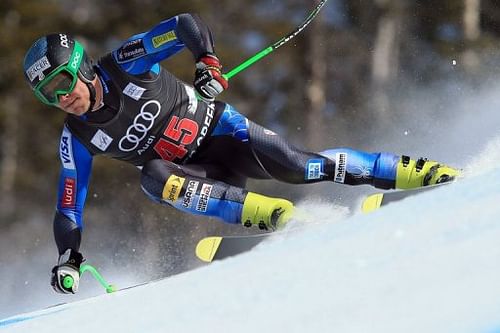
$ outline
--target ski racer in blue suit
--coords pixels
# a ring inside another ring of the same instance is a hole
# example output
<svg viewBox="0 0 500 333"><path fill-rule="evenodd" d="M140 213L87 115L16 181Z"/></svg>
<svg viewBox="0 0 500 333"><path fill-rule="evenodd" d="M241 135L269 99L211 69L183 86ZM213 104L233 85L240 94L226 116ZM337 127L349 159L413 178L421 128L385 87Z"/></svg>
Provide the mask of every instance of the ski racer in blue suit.
<svg viewBox="0 0 500 333"><path fill-rule="evenodd" d="M83 226L82 217L94 156L103 155L130 163L141 169L141 187L152 200L188 213L217 217L228 223L273 230L282 228L293 214L293 204L286 199L273 198L245 190L246 178L273 179L293 184L306 184L327 181L350 185L369 184L382 189L419 187L451 180L458 174L457 170L433 161L412 159L388 153L367 153L346 148L331 149L318 153L305 151L293 146L275 133L251 121L229 104L214 99L229 86L222 74L220 62L215 52L212 35L208 27L196 14L181 14L161 22L150 30L131 37L114 50L93 63L81 44L67 33L57 33L44 36L35 41L26 54L24 61L25 78L40 101L66 111L66 117L60 141L61 170L54 224L54 233L59 255L58 264L53 268L51 284L58 293L74 293L78 290L79 270L83 257L79 251ZM159 66L160 62L186 48L191 52L196 63L193 86L183 82ZM69 284L64 281L69 275L74 283Z"/></svg>

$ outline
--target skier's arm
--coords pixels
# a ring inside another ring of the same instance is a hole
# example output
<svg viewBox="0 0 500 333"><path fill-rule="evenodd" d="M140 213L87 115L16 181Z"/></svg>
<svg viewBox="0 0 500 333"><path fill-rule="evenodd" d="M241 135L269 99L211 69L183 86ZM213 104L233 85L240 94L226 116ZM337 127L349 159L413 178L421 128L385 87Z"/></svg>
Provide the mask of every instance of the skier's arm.
<svg viewBox="0 0 500 333"><path fill-rule="evenodd" d="M198 15L182 14L178 16L177 33L180 39L192 53L196 62L196 70L194 82L194 86L201 98L209 102L214 100L216 96L228 88L228 81L222 75L222 67L215 53L213 37L208 27L201 19Z"/></svg>
<svg viewBox="0 0 500 333"><path fill-rule="evenodd" d="M58 199L54 223L54 235L60 256L69 248L78 251L80 244L81 231L83 227L82 213L84 207L92 164L92 156L88 150L73 136L65 125L61 137L59 151L62 166L60 176L58 190Z"/></svg>
<svg viewBox="0 0 500 333"><path fill-rule="evenodd" d="M142 74L151 71L157 72L158 63L168 58L177 53L186 47L190 50L196 61L207 54L214 54L213 38L208 26L195 14L181 14L161 22L148 31L132 36L113 52L113 56L123 69L132 74Z"/></svg>
<svg viewBox="0 0 500 333"><path fill-rule="evenodd" d="M213 37L211 32L207 25L202 20L197 14L182 14L178 16L178 22L176 30L179 38L192 53L196 61L207 54L215 54Z"/></svg>
<svg viewBox="0 0 500 333"><path fill-rule="evenodd" d="M53 287L57 292L66 293L75 293L78 287L79 267L83 258L79 251L81 236L83 225L82 214L86 197L92 163L92 156L89 152L70 132L65 125L61 137L59 150L62 166L60 175L57 206L54 221L53 227L56 244L58 249L59 257L57 265L53 268L51 283ZM75 283L69 288L64 287L63 278L68 275L72 276Z"/></svg>
<svg viewBox="0 0 500 333"><path fill-rule="evenodd" d="M194 86L201 97L210 102L219 94L228 87L228 82L222 75L222 67L215 53L213 38L210 30L197 14L180 14L159 24L148 31L131 37L122 45L112 53L117 63L126 71L131 74L138 75L151 72L158 73L160 69L159 62L168 58L186 47L191 51L196 62L196 70L194 82Z"/></svg>

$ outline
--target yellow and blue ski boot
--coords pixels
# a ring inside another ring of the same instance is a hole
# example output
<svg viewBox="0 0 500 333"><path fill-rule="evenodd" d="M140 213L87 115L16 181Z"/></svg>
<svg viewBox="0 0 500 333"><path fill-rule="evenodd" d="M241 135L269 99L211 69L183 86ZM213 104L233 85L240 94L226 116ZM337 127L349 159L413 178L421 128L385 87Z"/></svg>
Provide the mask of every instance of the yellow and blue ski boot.
<svg viewBox="0 0 500 333"><path fill-rule="evenodd" d="M248 192L243 205L241 220L242 224L246 227L258 226L262 230L273 230L271 231L282 229L291 218L294 210L293 204L287 200L279 198L274 198L265 196L251 192Z"/></svg>
<svg viewBox="0 0 500 333"><path fill-rule="evenodd" d="M396 180L395 185L396 189L409 189L438 184L452 181L460 175L460 170L441 164L435 161L431 161L421 158L416 161L407 156L403 156L397 166Z"/></svg>

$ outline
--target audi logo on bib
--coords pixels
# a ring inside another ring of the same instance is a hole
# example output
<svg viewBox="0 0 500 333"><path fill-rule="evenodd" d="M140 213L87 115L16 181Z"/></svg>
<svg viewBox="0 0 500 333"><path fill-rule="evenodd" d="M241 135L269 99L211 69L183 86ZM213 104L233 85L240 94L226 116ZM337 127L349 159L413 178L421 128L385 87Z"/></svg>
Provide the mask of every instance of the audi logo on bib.
<svg viewBox="0 0 500 333"><path fill-rule="evenodd" d="M135 150L139 145L142 140L145 139L149 131L153 128L155 120L160 114L161 110L161 105L158 101L154 100L150 100L144 104L141 108L139 112L134 119L133 123L127 129L126 133L120 140L118 145L120 150L125 152L129 152Z"/></svg>

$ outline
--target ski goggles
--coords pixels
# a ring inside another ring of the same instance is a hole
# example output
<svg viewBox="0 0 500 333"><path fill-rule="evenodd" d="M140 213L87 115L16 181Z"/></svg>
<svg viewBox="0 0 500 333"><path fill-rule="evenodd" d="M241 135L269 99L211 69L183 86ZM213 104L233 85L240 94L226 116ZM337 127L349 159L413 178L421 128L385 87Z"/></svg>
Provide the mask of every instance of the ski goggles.
<svg viewBox="0 0 500 333"><path fill-rule="evenodd" d="M59 96L68 94L72 92L78 79L78 72L84 53L83 45L75 41L74 47L70 58L68 62L58 67L35 86L34 91L37 98L45 104L53 106L57 105L59 102Z"/></svg>

